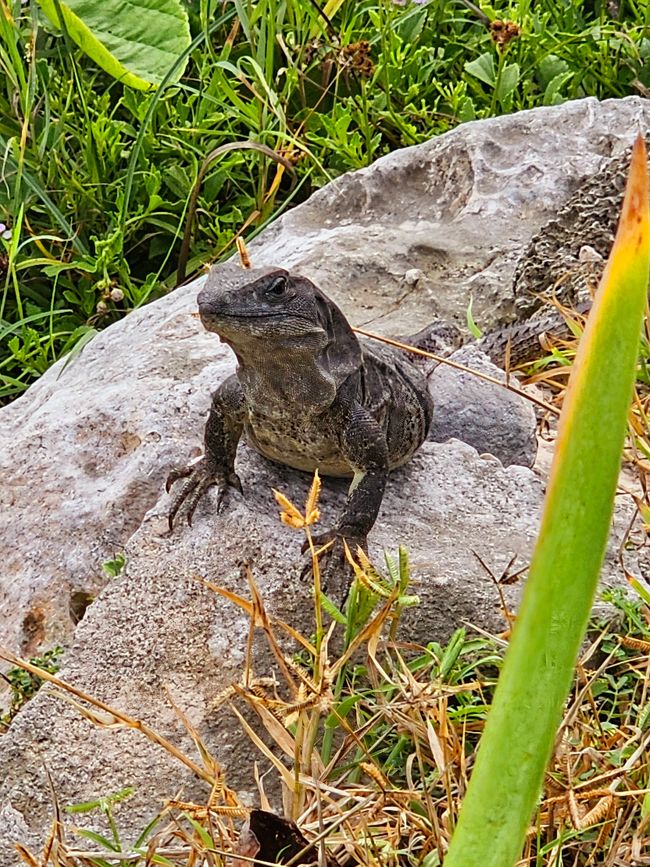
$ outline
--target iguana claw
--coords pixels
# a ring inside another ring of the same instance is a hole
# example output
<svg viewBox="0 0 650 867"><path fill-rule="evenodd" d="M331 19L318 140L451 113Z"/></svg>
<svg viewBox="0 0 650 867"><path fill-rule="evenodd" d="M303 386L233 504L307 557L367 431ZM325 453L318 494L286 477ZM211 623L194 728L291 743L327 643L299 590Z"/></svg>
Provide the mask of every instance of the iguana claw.
<svg viewBox="0 0 650 867"><path fill-rule="evenodd" d="M187 508L186 516L188 524L192 526L192 517L198 504L209 488L215 485L219 486L219 491L217 503L217 513L221 510L223 502L229 488L234 488L243 494L240 478L233 472L225 479L210 469L205 456L185 466L170 472L166 482L166 490L168 494L177 480L186 479L179 491L174 495L168 517L169 531L173 531L175 519L181 507L185 504Z"/></svg>

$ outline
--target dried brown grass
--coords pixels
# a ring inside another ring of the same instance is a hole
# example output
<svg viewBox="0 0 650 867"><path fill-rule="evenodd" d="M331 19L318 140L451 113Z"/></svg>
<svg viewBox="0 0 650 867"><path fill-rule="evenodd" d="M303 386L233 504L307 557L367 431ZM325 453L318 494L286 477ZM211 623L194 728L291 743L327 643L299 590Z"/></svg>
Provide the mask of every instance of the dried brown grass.
<svg viewBox="0 0 650 867"><path fill-rule="evenodd" d="M505 642L504 637L457 634L447 648L406 646L396 638L401 606L414 602L394 578L386 580L361 553L351 559L360 593L377 604L339 654L332 651L334 624L326 631L320 597L316 597L316 639L304 636L270 614L248 568L249 599L209 584L213 590L248 613L252 631L262 630L277 662L278 679L255 677L250 641L243 678L215 699L215 712L228 705L282 784L284 814L295 821L307 840L322 845L341 865L441 865L467 785ZM618 598L619 618L600 629L580 660L538 808L530 826L519 867L642 867L650 864L650 679L650 634L648 608ZM143 722L117 710L26 661L2 651L2 657L51 683L53 694L70 702L95 726L133 728L171 754L209 786L204 803L196 804L169 797L156 830L138 851L111 852L72 841L54 791L52 830L41 854L16 846L22 861L34 867L85 867L89 865L246 865L256 854L244 845L240 824L250 812L227 785L222 767L179 708L178 713L193 738L198 758L189 757ZM631 412L627 457L635 472L633 496L647 532L650 527L650 388L639 383ZM545 363L533 371L527 381L542 385L554 406L560 406L574 349L566 345L554 349L558 365ZM319 482L316 478L303 512L278 493L284 523L306 532L319 587L318 557L309 530L318 517ZM256 779L262 810L271 810L260 775ZM255 711L260 728L253 728L242 712L244 706ZM283 649L288 639L295 642L296 655L288 656ZM639 579L630 575L631 583L650 601ZM620 552L636 542L631 529Z"/></svg>
<svg viewBox="0 0 650 867"><path fill-rule="evenodd" d="M229 705L260 752L260 762L272 766L282 782L285 815L294 819L307 841L322 842L341 865L439 865L444 857L465 790L495 680L503 639L458 636L445 648L421 648L384 637L400 602L396 593L389 594L341 656L330 657L331 629L316 642L302 637L296 646L301 660L283 653L280 633L297 638L293 629L269 616L249 570L250 600L229 598L246 609L257 629L262 629L278 661L279 680L253 677L253 659L249 658L241 680L215 699L215 709ZM650 638L647 609L624 607L627 635L616 636L610 625L599 632L581 658L574 688L556 743L539 808L531 824L519 867L591 866L636 867L650 863L648 779ZM4 657L49 681L57 695L73 703L93 725L134 728L167 751L209 784L204 803L196 804L169 798L156 831L140 851L113 853L72 842L55 795L52 832L43 853L36 855L20 845L19 855L31 867L110 864L220 865L233 862L240 867L253 858L240 841L240 822L249 812L227 784L221 766L183 714L179 711L196 745L198 760L187 756L143 723L26 662L3 653ZM328 754L322 753L323 724L336 725L336 738ZM244 719L242 704L255 712L265 738ZM357 569L374 585L382 576L357 562ZM270 809L260 777L257 781L262 809Z"/></svg>

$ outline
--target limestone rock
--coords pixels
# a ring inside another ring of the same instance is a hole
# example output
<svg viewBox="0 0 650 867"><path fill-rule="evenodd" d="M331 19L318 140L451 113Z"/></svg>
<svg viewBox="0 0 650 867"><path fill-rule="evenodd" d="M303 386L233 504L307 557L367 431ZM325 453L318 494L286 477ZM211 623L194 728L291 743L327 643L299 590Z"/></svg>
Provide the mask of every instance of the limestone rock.
<svg viewBox="0 0 650 867"><path fill-rule="evenodd" d="M648 122L648 101L634 97L621 100L586 100L464 125L429 142L385 156L367 169L341 177L278 220L250 246L255 266L274 265L299 269L335 298L353 324L395 334L412 333L438 315L462 322L471 295L475 318L484 330L514 306L511 279L517 255L587 176L593 175L611 154L623 150ZM70 602L96 595L106 583L101 564L118 554L156 500L169 465L184 460L191 442L198 449L210 392L228 368L225 356L215 351L215 336L205 334L192 316L200 280L131 315L99 335L74 361L57 363L22 398L0 411L0 546L6 579L0 592L0 633L10 646L26 654L73 633ZM421 272L414 283L410 272Z"/></svg>

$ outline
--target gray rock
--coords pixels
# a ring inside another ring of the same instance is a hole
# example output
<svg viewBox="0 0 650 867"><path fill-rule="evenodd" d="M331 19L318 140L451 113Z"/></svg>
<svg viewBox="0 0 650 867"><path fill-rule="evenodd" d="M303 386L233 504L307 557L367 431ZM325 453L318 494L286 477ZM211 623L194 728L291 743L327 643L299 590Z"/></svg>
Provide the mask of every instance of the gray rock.
<svg viewBox="0 0 650 867"><path fill-rule="evenodd" d="M518 253L585 179L599 169L611 154L622 150L648 122L648 101L632 97L601 102L591 99L464 125L445 135L382 158L370 168L341 177L277 221L250 246L254 264L294 267L316 282L341 305L353 324L395 334L413 333L437 315L463 322L470 295L476 320L484 330L514 307L511 279ZM74 630L69 601L96 595L107 582L101 564L119 553L157 498L169 464L184 461L191 441L198 449L209 392L227 369L225 357L215 353L215 341L191 317L200 280L129 316L98 336L75 361L55 364L27 394L0 412L0 547L6 578L0 591L0 633L8 645L27 655L46 643L68 639ZM404 278L414 268L422 273L412 285Z"/></svg>
<svg viewBox="0 0 650 867"><path fill-rule="evenodd" d="M168 696L185 711L229 773L230 783L251 792L250 749L234 720L210 707L217 692L240 676L249 624L240 611L207 591L195 578L200 575L245 595L239 564L248 557L270 609L309 633L311 625L308 587L300 583L299 538L278 523L271 486L302 502L310 480L240 448L239 465L247 496L217 516L212 495L197 509L193 531L183 526L169 539L162 534L167 500L159 495L168 469L199 449L211 389L233 369L232 356L193 317L199 280L106 329L73 362L56 364L26 395L0 412L0 547L5 577L0 590L0 632L4 642L25 655L54 640L73 640L61 675L96 696L143 719L191 752L192 748ZM368 169L341 178L280 219L250 247L254 264L298 268L334 297L354 324L396 334L413 332L437 315L462 321L471 294L476 321L484 328L512 309L511 277L518 252L581 182L649 122L647 102L634 98L600 103L590 100L467 125L428 143L386 157ZM490 628L499 625L498 597L476 554L498 575L515 554L517 567L527 564L538 521L544 485L530 470L478 455L473 447L453 440L447 444L427 443L413 461L393 476L370 544L374 557L401 541L410 551L414 583L423 603L408 616L405 634L416 640L443 639L465 619ZM96 730L46 688L20 713L0 745L0 866L16 864L15 833L43 840L52 811L44 764L63 803L84 800L134 784L138 791L118 820L126 823L126 838L181 785L189 799L199 786L189 773L133 731ZM604 573L605 582L622 582L616 551L630 515L622 503ZM336 514L345 486L328 482L322 504L325 522ZM108 584L101 563L126 550L128 573ZM75 630L70 613L70 601L101 592ZM453 430L471 438L459 412ZM488 446L480 451L499 452L497 427ZM452 429L453 398L448 398L448 434ZM506 588L511 605L516 602L518 587ZM260 650L260 672L270 668Z"/></svg>
<svg viewBox="0 0 650 867"><path fill-rule="evenodd" d="M470 296L475 319L484 331L514 312L512 277L517 259L531 239L583 183L632 143L638 132L649 129L650 105L646 98L601 101L591 98L487 120L468 123L430 141L392 153L364 169L335 180L268 228L251 246L254 264L297 268L335 298L357 326L367 326L386 334L406 334L437 317L450 318L463 327ZM421 272L414 285L409 282L413 268Z"/></svg>
<svg viewBox="0 0 650 867"><path fill-rule="evenodd" d="M430 438L441 443L453 437L472 445L481 454L486 453L496 456L504 465L519 464L530 467L534 464L537 450L536 433L536 417L533 404L514 392L445 364L439 364L429 377L429 387L435 401L435 411ZM486 374L501 382L506 382L506 374L495 366L477 347L469 345L453 353L449 360Z"/></svg>
<svg viewBox="0 0 650 867"><path fill-rule="evenodd" d="M278 469L253 453L239 454L246 499L236 499L226 513L216 515L214 494L198 508L192 529L182 525L171 539L165 535L164 501L148 518L129 543L127 575L110 583L77 628L75 640L60 676L99 698L146 721L195 759L197 754L170 703L170 698L189 715L228 772L228 783L253 798L252 763L257 757L228 708L212 711L214 696L243 674L249 625L245 614L201 585L203 577L247 598L250 594L239 564L247 557L269 611L310 635L313 629L309 583L300 580L302 535L281 525L271 486L291 494L300 504L306 495L310 479L287 468ZM475 549L498 575L516 553L518 567L526 563L533 543L542 493L541 484L527 468L504 470L495 459L480 460L473 448L456 441L443 445L428 443L411 463L394 475L373 537L376 555L384 547L395 552L398 540L409 548L414 590L423 604L409 616L410 631L444 640L464 618L475 619L479 599L480 624L489 628L500 624L498 593L473 554ZM136 731L98 731L46 688L17 716L8 735L0 740L0 803L9 803L23 815L30 830L46 827L52 806L44 765L54 779L61 802L81 801L139 784L125 817L131 837L146 824L154 807L183 784L186 798L201 797L201 785ZM346 485L328 485L321 502L324 522L340 507ZM272 662L260 651L264 644L260 638L255 654L255 672L269 675ZM504 516L494 527L493 509ZM508 588L509 599L514 602L517 588ZM89 818L75 815L75 822Z"/></svg>
<svg viewBox="0 0 650 867"><path fill-rule="evenodd" d="M197 762L196 751L171 703L183 709L228 773L227 781L247 802L255 802L252 767L260 759L227 706L214 711L214 697L243 675L249 628L248 619L238 608L206 589L200 579L206 579L248 599L249 590L241 569L242 557L249 560L269 613L280 617L309 636L313 628L309 585L301 580L300 534L280 525L270 486L291 493L298 503L303 502L310 480L287 468L277 468L255 454L240 454L245 499L236 499L226 513L216 515L214 493L198 508L193 529L183 526L170 538L165 533L164 501L146 519L127 546L128 566L125 576L110 583L80 623L60 676L96 697L146 722ZM475 555L479 555L497 579L511 562L513 572L527 565L535 538L543 492L541 481L528 468L513 466L505 470L494 457L480 458L472 447L454 440L446 444L426 443L411 463L394 474L374 534L374 555L384 548L394 552L398 541L409 548L413 590L422 601L404 617L402 635L444 641L457 626L469 622L491 630L502 626L497 589ZM135 730L98 730L45 687L16 718L8 735L0 740L0 800L22 815L33 842L50 825L52 805L45 767L51 776L62 804L86 801L134 785L138 789L125 808L117 811L117 820L127 840L135 838L162 803L182 786L186 800L205 798L208 788ZM346 486L329 485L322 499L323 520L328 520L340 505ZM0 825L0 864L12 865L9 843L17 826L14 811L10 825ZM274 669L259 632L254 651L255 674L269 675ZM604 583L620 582L615 544L604 569ZM503 587L509 605L515 606L521 587ZM75 815L75 825L93 823L93 816ZM615 538L620 539L626 523L620 519Z"/></svg>

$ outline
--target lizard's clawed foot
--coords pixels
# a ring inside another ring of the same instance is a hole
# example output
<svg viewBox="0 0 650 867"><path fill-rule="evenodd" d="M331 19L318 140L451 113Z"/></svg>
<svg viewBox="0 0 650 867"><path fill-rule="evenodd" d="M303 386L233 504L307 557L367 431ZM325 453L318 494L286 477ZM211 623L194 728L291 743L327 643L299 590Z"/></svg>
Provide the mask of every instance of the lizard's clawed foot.
<svg viewBox="0 0 650 867"><path fill-rule="evenodd" d="M182 506L186 506L187 523L191 526L193 514L199 502L210 487L217 485L219 489L217 504L217 512L219 512L229 490L233 488L242 493L241 481L233 470L225 479L223 474L215 472L210 466L206 458L202 457L188 465L170 472L166 482L166 491L169 493L176 482L182 479L186 480L174 495L168 517L169 531L173 530L175 519Z"/></svg>

